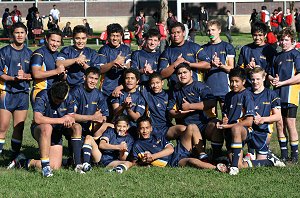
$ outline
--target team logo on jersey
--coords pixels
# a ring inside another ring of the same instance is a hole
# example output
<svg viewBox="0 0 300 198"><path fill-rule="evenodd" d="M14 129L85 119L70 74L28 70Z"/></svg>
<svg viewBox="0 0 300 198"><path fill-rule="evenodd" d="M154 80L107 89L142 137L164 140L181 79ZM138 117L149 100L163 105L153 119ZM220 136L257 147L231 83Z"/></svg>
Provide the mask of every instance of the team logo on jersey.
<svg viewBox="0 0 300 198"><path fill-rule="evenodd" d="M192 53L188 53L187 56L194 56L194 54Z"/></svg>
<svg viewBox="0 0 300 198"><path fill-rule="evenodd" d="M157 107L161 107L161 104L159 103L158 102Z"/></svg>
<svg viewBox="0 0 300 198"><path fill-rule="evenodd" d="M93 103L90 103L94 105L98 103L96 102L92 102Z"/></svg>
<svg viewBox="0 0 300 198"><path fill-rule="evenodd" d="M263 102L263 104L268 105L271 103L269 102Z"/></svg>
<svg viewBox="0 0 300 198"><path fill-rule="evenodd" d="M237 103L237 106L242 106L242 103Z"/></svg>
<svg viewBox="0 0 300 198"><path fill-rule="evenodd" d="M221 51L218 53L222 54L226 54L226 52L225 51Z"/></svg>
<svg viewBox="0 0 300 198"><path fill-rule="evenodd" d="M164 104L168 104L168 101L164 101Z"/></svg>
<svg viewBox="0 0 300 198"><path fill-rule="evenodd" d="M293 62L293 59L287 59L286 62Z"/></svg>
<svg viewBox="0 0 300 198"><path fill-rule="evenodd" d="M281 65L282 63L282 61L280 61L278 65Z"/></svg>
<svg viewBox="0 0 300 198"><path fill-rule="evenodd" d="M230 108L233 108L233 105L231 103Z"/></svg>
<svg viewBox="0 0 300 198"><path fill-rule="evenodd" d="M68 110L65 108L61 108L58 110L62 112Z"/></svg>
<svg viewBox="0 0 300 198"><path fill-rule="evenodd" d="M57 111L53 111L55 112L52 114L57 115Z"/></svg>
<svg viewBox="0 0 300 198"><path fill-rule="evenodd" d="M258 110L260 108L257 106L255 106L255 110Z"/></svg>
<svg viewBox="0 0 300 198"><path fill-rule="evenodd" d="M157 140L156 144L158 144L162 141L160 140L161 139Z"/></svg>
<svg viewBox="0 0 300 198"><path fill-rule="evenodd" d="M84 106L86 107L84 108L88 108L88 104Z"/></svg>
<svg viewBox="0 0 300 198"><path fill-rule="evenodd" d="M194 96L196 94L192 93L188 93L189 96ZM186 98L185 97L185 99L186 99Z"/></svg>
<svg viewBox="0 0 300 198"><path fill-rule="evenodd" d="M24 60L25 63L29 63L29 60Z"/></svg>
<svg viewBox="0 0 300 198"><path fill-rule="evenodd" d="M266 60L266 57L264 56L260 56L260 59L262 59Z"/></svg>

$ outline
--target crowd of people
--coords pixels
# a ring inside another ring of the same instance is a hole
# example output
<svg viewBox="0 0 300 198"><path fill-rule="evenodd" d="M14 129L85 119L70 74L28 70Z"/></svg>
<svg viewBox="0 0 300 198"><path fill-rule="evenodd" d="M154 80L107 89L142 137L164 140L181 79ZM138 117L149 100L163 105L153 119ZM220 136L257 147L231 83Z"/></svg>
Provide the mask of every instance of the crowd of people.
<svg viewBox="0 0 300 198"><path fill-rule="evenodd" d="M265 22L259 21L254 22L251 28L253 42L242 47L238 59L233 44L221 40L221 22L217 20L208 20L205 26L208 42L203 46L185 39L186 29L184 24L176 21L171 15L166 31L170 34L166 39L159 28L149 29L143 36L143 42L138 50L132 52L130 46L123 44L124 30L120 24L114 23L107 26L107 42L97 52L86 46L89 32L85 25L76 25L72 31L73 45L64 47L60 50L63 34L57 27L47 31L45 45L33 52L24 45L27 34L27 28L22 22L14 23L11 28L12 43L0 49L0 118L0 153L2 153L11 119L13 119L13 131L11 141L11 162L7 169L16 167L31 168L40 168L44 177L53 177L53 170L59 169L63 164L73 166L76 172L83 174L98 165L111 168L111 172L121 173L136 165L145 166L176 167L190 166L201 169L214 169L234 175L238 175L240 169L259 166L277 166L284 167L286 162L298 163L298 135L296 125L296 118L299 99L300 67L300 52L294 49L295 32L288 27L278 32L278 38L282 51L279 52L265 41L269 29ZM33 121L30 128L32 136L38 143L40 159L32 159L21 152L24 126L30 102L33 110ZM269 146L274 124L276 122L281 159L274 155ZM63 163L63 136L68 141L69 155L68 161ZM159 46L161 39L169 40L170 44L161 52ZM145 22L141 11L137 21L138 26ZM248 153L243 156L243 148L247 143ZM207 142L211 143L211 153L207 153ZM288 141L290 141L291 154L288 153ZM163 89L164 83L168 83L168 90ZM226 154L222 151L225 142ZM222 115L218 115L218 105ZM29 86L33 80L32 90ZM174 139L176 146L171 143Z"/></svg>

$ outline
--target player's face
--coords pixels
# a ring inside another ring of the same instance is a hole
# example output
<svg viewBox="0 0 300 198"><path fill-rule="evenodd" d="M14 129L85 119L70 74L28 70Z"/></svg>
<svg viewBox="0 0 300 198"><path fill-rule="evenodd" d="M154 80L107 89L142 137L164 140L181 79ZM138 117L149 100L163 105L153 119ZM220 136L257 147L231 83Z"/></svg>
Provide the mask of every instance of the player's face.
<svg viewBox="0 0 300 198"><path fill-rule="evenodd" d="M180 83L184 85L186 85L192 83L193 79L192 78L192 72L189 70L185 68L180 68L177 72L177 76Z"/></svg>
<svg viewBox="0 0 300 198"><path fill-rule="evenodd" d="M293 45L291 37L287 36L283 36L280 41L280 46L281 46L283 51L288 51L294 48Z"/></svg>
<svg viewBox="0 0 300 198"><path fill-rule="evenodd" d="M257 73L255 73L251 75L251 79L252 85L254 91L259 90L263 85L264 87L264 84L265 78L261 72Z"/></svg>
<svg viewBox="0 0 300 198"><path fill-rule="evenodd" d="M161 79L157 78L152 78L150 82L150 86L152 91L155 93L160 93L162 90L164 83Z"/></svg>
<svg viewBox="0 0 300 198"><path fill-rule="evenodd" d="M99 75L94 73L89 73L85 78L84 76L86 88L90 90L94 90L92 89L96 88L99 78Z"/></svg>
<svg viewBox="0 0 300 198"><path fill-rule="evenodd" d="M51 52L56 52L61 45L61 36L56 34L51 34L51 36L47 39L47 43L48 47Z"/></svg>
<svg viewBox="0 0 300 198"><path fill-rule="evenodd" d="M208 27L207 28L207 33L211 41L215 41L219 39L220 37L221 30L219 29L218 29L217 25L214 24Z"/></svg>
<svg viewBox="0 0 300 198"><path fill-rule="evenodd" d="M237 92L239 92L243 90L244 88L245 80L240 79L242 78L236 77L232 77L230 80L230 86L232 90L232 91Z"/></svg>
<svg viewBox="0 0 300 198"><path fill-rule="evenodd" d="M159 41L158 37L149 37L146 42L146 48L150 50L151 51L155 50L159 44L160 43L160 39Z"/></svg>
<svg viewBox="0 0 300 198"><path fill-rule="evenodd" d="M82 33L78 33L74 36L73 41L74 39L74 44L76 48L81 50L82 49L86 46L87 40L87 36L86 34L81 32Z"/></svg>
<svg viewBox="0 0 300 198"><path fill-rule="evenodd" d="M180 28L182 27L175 27L171 29L171 39L173 44L178 45L182 45L184 42L185 32Z"/></svg>
<svg viewBox="0 0 300 198"><path fill-rule="evenodd" d="M125 121L118 121L116 125L115 126L117 132L119 136L125 136L129 128L129 126L127 122Z"/></svg>
<svg viewBox="0 0 300 198"><path fill-rule="evenodd" d="M109 41L111 45L115 47L119 47L121 43L122 39L122 37L121 33L120 33L114 32L116 33L111 33L109 37Z"/></svg>
<svg viewBox="0 0 300 198"><path fill-rule="evenodd" d="M144 121L139 123L139 129L138 127L140 138L145 139L151 138L150 137L150 135L152 131L152 127L148 121Z"/></svg>
<svg viewBox="0 0 300 198"><path fill-rule="evenodd" d="M25 29L24 29L20 27L21 28L16 28L13 33L13 37L14 43L15 43L19 45L24 44L26 37L27 33L26 33Z"/></svg>
<svg viewBox="0 0 300 198"><path fill-rule="evenodd" d="M260 46L266 45L265 44L265 39L266 35L265 35L261 32L256 32L254 33L253 33L252 37L255 45Z"/></svg>
<svg viewBox="0 0 300 198"><path fill-rule="evenodd" d="M128 90L132 90L135 89L138 83L138 81L135 75L136 74L131 73L127 73L125 77L125 85Z"/></svg>

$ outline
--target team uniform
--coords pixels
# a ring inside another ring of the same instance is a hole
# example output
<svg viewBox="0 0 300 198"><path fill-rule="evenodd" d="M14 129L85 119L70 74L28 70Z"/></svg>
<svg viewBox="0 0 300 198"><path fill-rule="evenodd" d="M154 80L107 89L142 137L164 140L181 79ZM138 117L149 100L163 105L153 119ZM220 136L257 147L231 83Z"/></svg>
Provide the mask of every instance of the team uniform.
<svg viewBox="0 0 300 198"><path fill-rule="evenodd" d="M100 140L104 140L108 143L114 145L118 145L122 143L120 142L126 142L128 151L126 152L130 153L133 145L134 141L130 134L126 134L125 136L119 136L116 131L112 128L108 128L103 134L100 139ZM109 150L103 149L101 150L102 156L100 161L102 165L106 166L112 162L117 160L121 160L119 159L120 153L120 151L116 150Z"/></svg>
<svg viewBox="0 0 300 198"><path fill-rule="evenodd" d="M1 98L0 105L0 109L5 109L9 111L22 110L28 110L29 106L29 102L30 82L21 80L22 81L4 81L0 79L0 92ZM14 49L11 45L7 45L0 50L0 77L4 74L14 77L18 76L18 71L22 68L24 71L24 73L30 73L30 68L29 64L32 51L25 46L20 50Z"/></svg>
<svg viewBox="0 0 300 198"><path fill-rule="evenodd" d="M142 50L138 50L133 52L131 58L131 67L136 69L139 70L144 68L146 62L151 65L153 71L157 71L158 69L158 62L160 54L160 52L158 51L153 52L149 52L143 49ZM147 84L148 80L149 80L149 76L145 74L142 74L140 78L140 84Z"/></svg>
<svg viewBox="0 0 300 198"><path fill-rule="evenodd" d="M218 98L220 101L224 102L225 96L230 90L230 88L229 83L230 85L229 78L228 73L227 73L223 70L216 67L212 67L209 71L206 72L204 77L204 81L211 89L214 96ZM221 43L215 44L208 43L202 46L204 49L206 53L210 58L212 60L216 52L218 54L217 55L220 59L221 63L225 66L229 58L234 58L235 56L235 50L232 44L223 41L219 42Z"/></svg>
<svg viewBox="0 0 300 198"><path fill-rule="evenodd" d="M58 52L52 52L45 46L44 46L34 51L31 57L30 64L31 68L34 67L39 67L43 70L41 71L46 71L55 70L56 68L56 61L58 54ZM33 85L33 89L31 93L31 98L32 106L34 106L33 103L37 94L41 91L45 89L50 89L53 83L59 80L61 76L58 75L54 76L48 77L44 79L35 79Z"/></svg>
<svg viewBox="0 0 300 198"><path fill-rule="evenodd" d="M44 116L52 118L60 118L68 114L74 114L74 102L73 98L69 93L66 98L63 102L58 105L54 104L51 98L49 90L44 90L40 92L39 92L36 97L33 109L34 112L39 112ZM53 129L52 132L51 141L51 145L62 145L62 137L64 130L68 130L61 124L52 124ZM32 123L31 127L31 131L34 138L34 129L39 125L35 123Z"/></svg>
<svg viewBox="0 0 300 198"><path fill-rule="evenodd" d="M165 50L160 57L159 62L159 70L160 72L176 61L178 57L182 54L182 57L187 61L194 63L201 61L203 61L210 62L210 58L208 56L201 46L195 43L187 41L186 40L182 46L176 46L172 45ZM193 72L193 80L196 81L203 81L203 74L201 70L199 69L192 68ZM178 81L177 77L175 73L173 73L169 78L169 87L173 87Z"/></svg>
<svg viewBox="0 0 300 198"><path fill-rule="evenodd" d="M210 88L206 85L203 83L195 81L192 82L192 83L188 85L182 86L179 84L176 85L175 88L172 93L167 109L169 111L173 109L177 110L181 110L182 109L183 99L184 99L190 103L197 103L202 102L206 100L213 100L214 98ZM211 115L205 113L204 111L200 110L195 110L195 111L188 113L185 117L177 119L176 118L176 123L179 124L187 125L192 124L196 124L200 130L200 132L204 134L205 129Z"/></svg>
<svg viewBox="0 0 300 198"><path fill-rule="evenodd" d="M172 126L167 110L168 103L169 99L169 94L165 91L163 90L159 93L155 93L148 88L144 87L141 88L141 93L147 103L146 104L146 115L150 117L154 133L158 133L161 135L165 136L170 126Z"/></svg>
<svg viewBox="0 0 300 198"><path fill-rule="evenodd" d="M101 76L101 82L100 86L102 91L105 96L110 96L113 91L117 86L121 84L123 79L121 78L123 74L124 70L125 69L113 67L111 69ZM115 60L120 53L120 51L125 58L125 64L129 62L130 62L131 52L130 48L127 46L123 44L116 48L112 47L108 44L100 48L98 54L99 52L100 60L100 65L106 64Z"/></svg>
<svg viewBox="0 0 300 198"><path fill-rule="evenodd" d="M103 95L100 90L96 89L94 89L90 92L85 89L84 84L73 89L71 93L74 99L74 103L75 111L77 114L84 115L94 115L96 111L100 110L101 114L104 116L108 116L108 109L105 97ZM91 121L86 121L88 122L78 122L82 127L83 134L84 136L89 135L93 135L91 130Z"/></svg>
<svg viewBox="0 0 300 198"><path fill-rule="evenodd" d="M100 58L96 51L87 47L81 50L77 50L74 46L69 46L63 48L58 55L57 60L63 60L77 58L80 54L85 55L87 60L88 60L86 64L90 66L91 67L95 67L100 68ZM84 83L84 79L83 78L85 70L84 69L81 65L75 63L67 68L67 76L66 80L68 84L71 88L73 88L80 85Z"/></svg>

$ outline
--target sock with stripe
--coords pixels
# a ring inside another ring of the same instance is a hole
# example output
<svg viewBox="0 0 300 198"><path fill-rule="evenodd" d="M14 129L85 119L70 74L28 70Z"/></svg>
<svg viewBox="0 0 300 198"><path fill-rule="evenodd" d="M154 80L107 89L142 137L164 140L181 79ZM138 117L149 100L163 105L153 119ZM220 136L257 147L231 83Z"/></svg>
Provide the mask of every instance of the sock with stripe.
<svg viewBox="0 0 300 198"><path fill-rule="evenodd" d="M212 150L213 159L215 159L221 156L223 143L219 142L213 142L212 140L211 144Z"/></svg>
<svg viewBox="0 0 300 198"><path fill-rule="evenodd" d="M81 155L82 141L81 137L71 137L71 142L73 151L74 161L75 166L79 164L81 164Z"/></svg>
<svg viewBox="0 0 300 198"><path fill-rule="evenodd" d="M121 164L117 166L113 169L113 170L119 173L123 173L123 172L128 170L128 168L125 164Z"/></svg>
<svg viewBox="0 0 300 198"><path fill-rule="evenodd" d="M288 151L287 144L288 146L288 141L286 137L279 137L278 139L280 148L281 150L281 158L285 160L289 159L288 158Z"/></svg>
<svg viewBox="0 0 300 198"><path fill-rule="evenodd" d="M270 160L264 159L266 160L247 160L247 161L249 167L253 167L268 166L274 166L272 162Z"/></svg>
<svg viewBox="0 0 300 198"><path fill-rule="evenodd" d="M297 162L298 160L298 140L294 141L292 141L290 142L291 152L291 157L294 162Z"/></svg>
<svg viewBox="0 0 300 198"><path fill-rule="evenodd" d="M4 144L5 144L5 139L1 139L0 137L0 155L2 153Z"/></svg>
<svg viewBox="0 0 300 198"><path fill-rule="evenodd" d="M20 152L21 147L22 145L22 141L14 138L13 139L12 137L11 142L12 158L15 158Z"/></svg>
<svg viewBox="0 0 300 198"><path fill-rule="evenodd" d="M231 144L232 154L232 167L238 167L238 164L241 150L243 146L241 142L239 143L236 142Z"/></svg>
<svg viewBox="0 0 300 198"><path fill-rule="evenodd" d="M49 158L41 158L41 162L42 168L47 167L45 166L50 166L50 162Z"/></svg>
<svg viewBox="0 0 300 198"><path fill-rule="evenodd" d="M83 162L86 163L90 163L91 154L92 150L92 146L88 144L84 144L82 148L83 156Z"/></svg>

